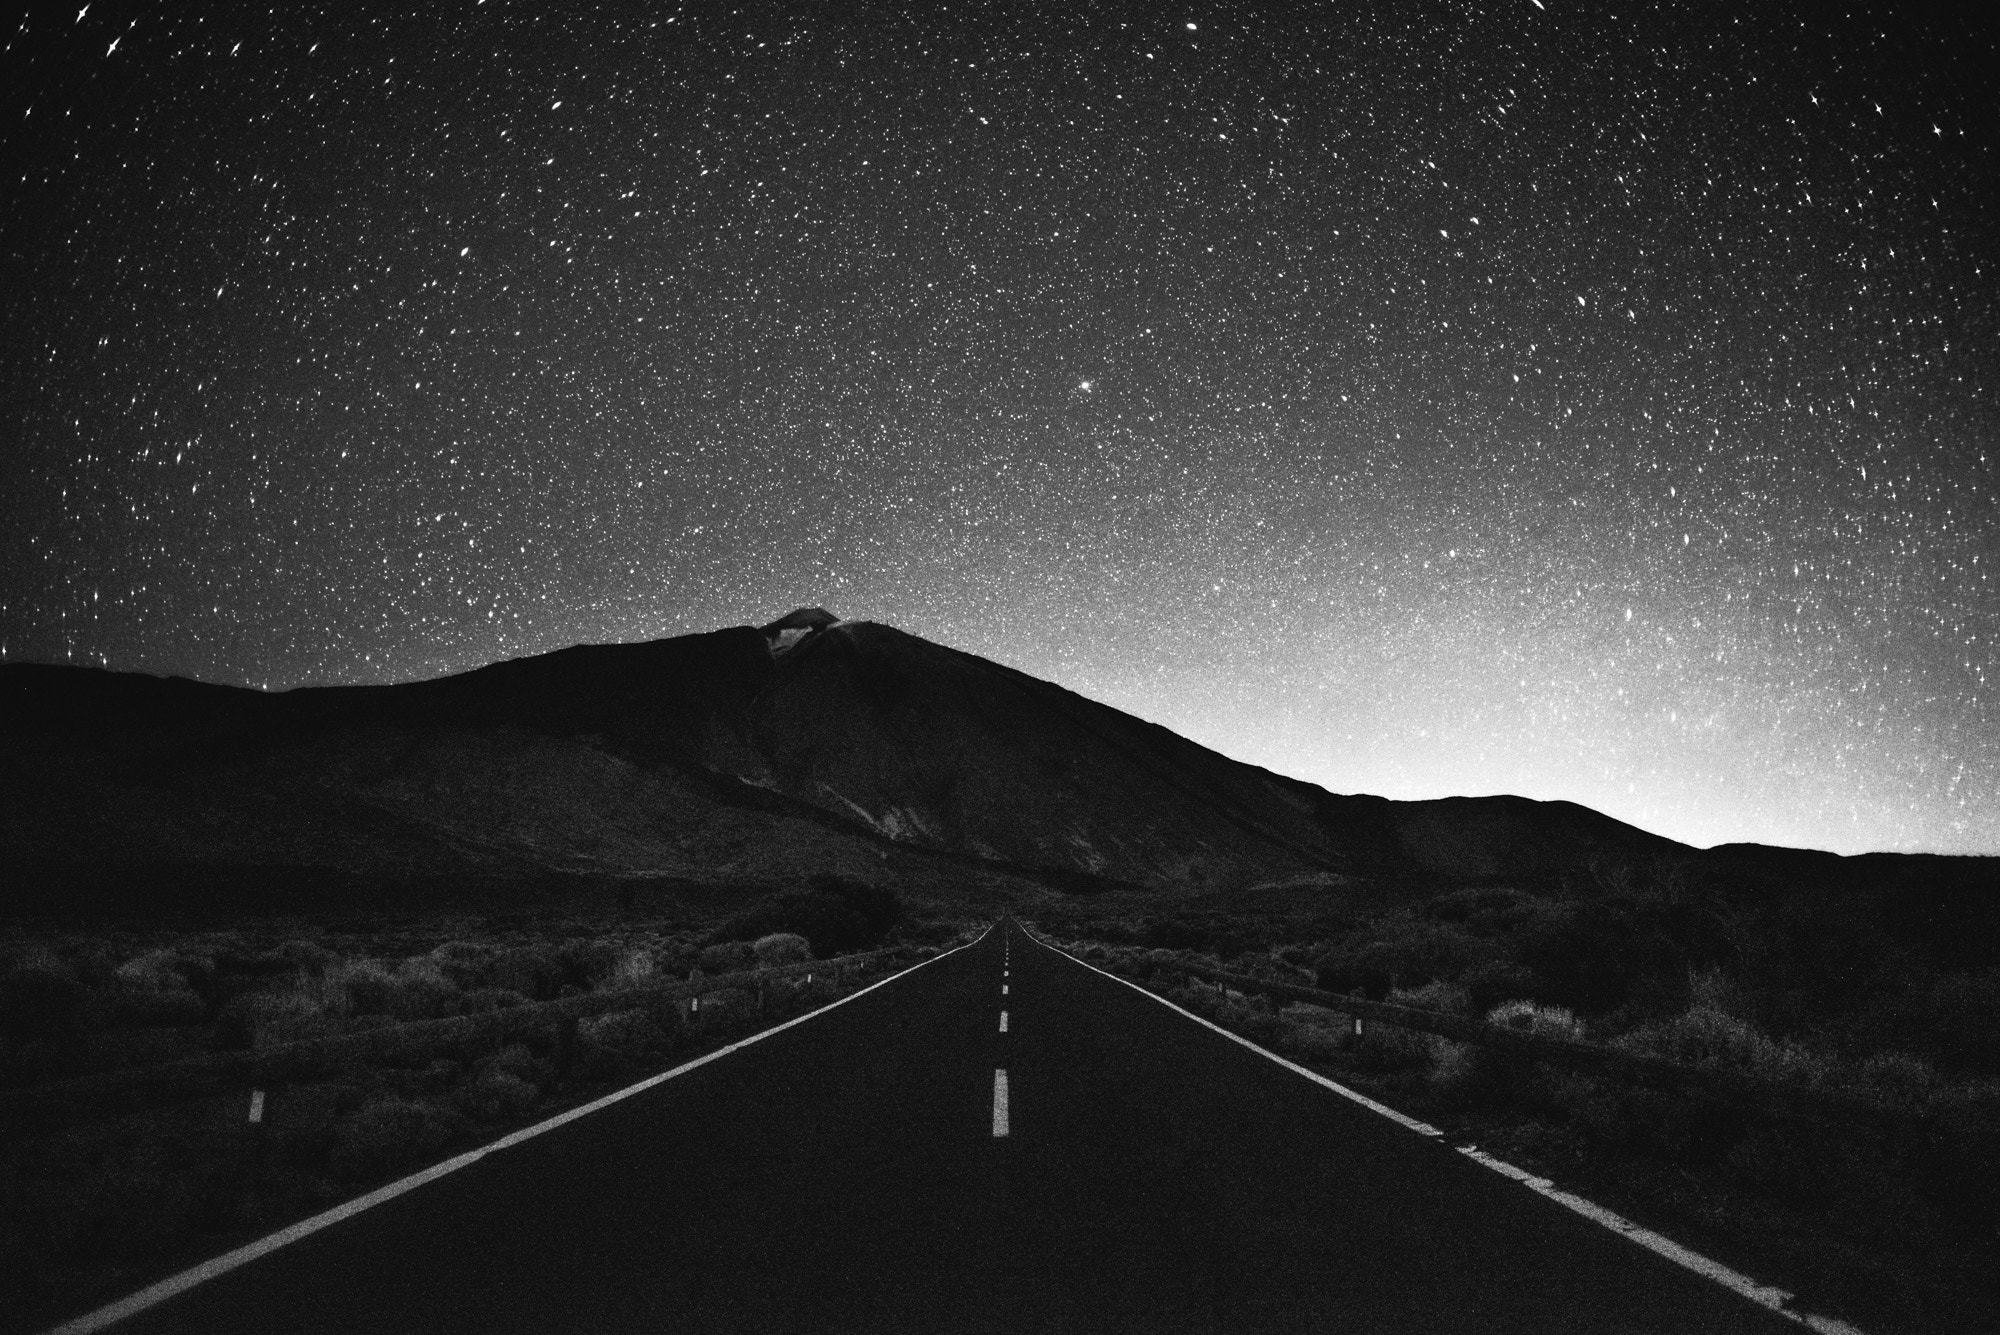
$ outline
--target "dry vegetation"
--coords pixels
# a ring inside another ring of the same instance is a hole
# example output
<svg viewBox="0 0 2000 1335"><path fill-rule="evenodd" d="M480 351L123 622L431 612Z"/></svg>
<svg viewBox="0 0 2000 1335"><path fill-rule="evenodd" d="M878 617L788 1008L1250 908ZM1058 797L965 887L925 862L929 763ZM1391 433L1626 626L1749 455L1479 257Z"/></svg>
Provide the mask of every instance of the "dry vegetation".
<svg viewBox="0 0 2000 1335"><path fill-rule="evenodd" d="M1368 921L1306 924L1222 919L1077 918L1057 925L1057 943L1251 1039L1443 1128L1456 1144L1475 1143L1809 1299L1873 1332L1995 1329L2000 1322L2000 1075L1990 1023L1995 975L1909 977L1893 1001L1820 1008L1774 987L1767 960L1782 946L1749 933L1735 944L1663 930L1657 904L1555 901L1508 890L1456 892ZM1188 976L1183 967L1194 963L1512 1026L1809 1089L1860 1096L1905 1114L1900 1131L1869 1130L1707 1096L1674 1095L1584 1075L1430 1035L1371 1023L1360 1038L1338 1010L1241 995ZM1963 999L1934 1011L1909 1002L1910 996ZM1771 1016L1792 1019L1788 1030L1773 1032Z"/></svg>
<svg viewBox="0 0 2000 1335"><path fill-rule="evenodd" d="M261 1124L248 1123L249 1094L235 1093L49 1131L8 1134L0 1168L0 1329L30 1329L465 1148L834 999L845 989L818 972L764 990L709 992L700 1003L650 1001L582 1020L567 1040L553 1021L511 1040L427 1045L396 1058L353 1064L321 1080L270 1091ZM892 897L872 899L873 918L841 919L825 901L842 901L839 884L805 891L818 939L790 930L801 895L779 896L723 922L480 921L243 929L200 933L160 931L25 934L0 943L0 1087L26 1085L225 1050L262 1047L589 993L615 992L885 945L939 946L960 933L956 921L904 919Z"/></svg>

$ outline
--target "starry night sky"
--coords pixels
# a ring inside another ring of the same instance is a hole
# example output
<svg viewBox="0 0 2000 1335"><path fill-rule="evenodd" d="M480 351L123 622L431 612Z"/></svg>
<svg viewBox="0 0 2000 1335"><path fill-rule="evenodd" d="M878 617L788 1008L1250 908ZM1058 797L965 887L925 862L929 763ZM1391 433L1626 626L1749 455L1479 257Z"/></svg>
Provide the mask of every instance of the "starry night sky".
<svg viewBox="0 0 2000 1335"><path fill-rule="evenodd" d="M250 7L93 3L11 13L0 72L0 634L8 661L67 661L272 686L418 679L581 641L637 640L768 619L802 603L893 624L1049 678L1243 758L1347 792L1564 796L1679 839L2000 853L2000 261L1999 46L1948 11L1768 4L1038 4L650 6L439 0L420 17L364 3Z"/></svg>

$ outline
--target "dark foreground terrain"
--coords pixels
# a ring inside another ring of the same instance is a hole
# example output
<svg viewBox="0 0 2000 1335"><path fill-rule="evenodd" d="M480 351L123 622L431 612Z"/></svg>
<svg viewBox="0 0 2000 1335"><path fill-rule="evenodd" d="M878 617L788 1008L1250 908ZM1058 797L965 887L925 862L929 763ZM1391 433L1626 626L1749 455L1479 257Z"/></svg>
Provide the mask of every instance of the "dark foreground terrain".
<svg viewBox="0 0 2000 1335"><path fill-rule="evenodd" d="M476 1162L160 1303L116 1327L127 1331L609 1331L658 1329L867 1331L1162 1330L1369 1332L1778 1331L1797 1327L1404 1128L1003 927L975 944L722 1060ZM995 1071L1008 1074L1007 1135L995 1135Z"/></svg>

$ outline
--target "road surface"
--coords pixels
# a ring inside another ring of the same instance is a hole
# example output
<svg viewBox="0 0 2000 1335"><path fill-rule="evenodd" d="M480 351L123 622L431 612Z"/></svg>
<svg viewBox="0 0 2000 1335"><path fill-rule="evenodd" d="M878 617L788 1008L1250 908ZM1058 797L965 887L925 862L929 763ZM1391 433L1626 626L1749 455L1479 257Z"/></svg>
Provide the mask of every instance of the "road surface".
<svg viewBox="0 0 2000 1335"><path fill-rule="evenodd" d="M1437 1335L1465 1332L1796 1332L1799 1327L1274 1062L1003 925L976 943L762 1041L404 1193L116 1323L115 1332L711 1332L1296 1332Z"/></svg>

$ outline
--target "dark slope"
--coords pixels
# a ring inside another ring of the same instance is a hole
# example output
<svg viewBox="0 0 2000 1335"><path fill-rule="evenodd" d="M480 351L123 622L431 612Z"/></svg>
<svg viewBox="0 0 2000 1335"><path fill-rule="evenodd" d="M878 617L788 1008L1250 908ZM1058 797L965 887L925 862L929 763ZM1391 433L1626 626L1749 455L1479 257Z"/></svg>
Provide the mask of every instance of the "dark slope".
<svg viewBox="0 0 2000 1335"><path fill-rule="evenodd" d="M1194 894L1289 882L1323 889L1361 882L1557 875L1689 851L1579 807L1500 798L1408 803L1336 795L1223 757L1161 728L1000 665L877 624L840 622L814 608L771 623L636 645L582 646L432 681L383 687L305 689L276 694L80 668L0 667L0 741L10 757L0 778L0 858L9 866L289 867L401 882L451 877L675 877L769 884L823 870L890 879L990 873L1081 893L1121 887Z"/></svg>

